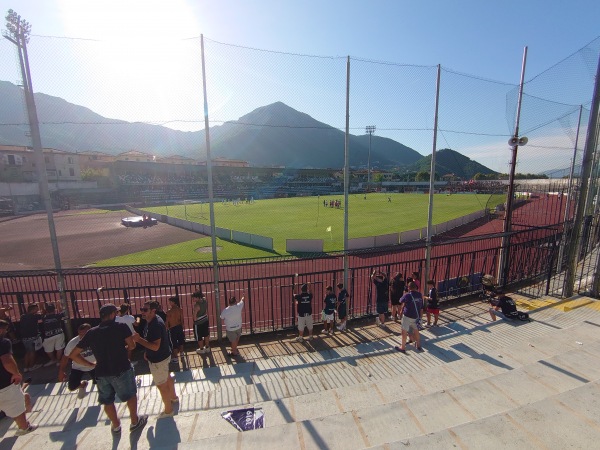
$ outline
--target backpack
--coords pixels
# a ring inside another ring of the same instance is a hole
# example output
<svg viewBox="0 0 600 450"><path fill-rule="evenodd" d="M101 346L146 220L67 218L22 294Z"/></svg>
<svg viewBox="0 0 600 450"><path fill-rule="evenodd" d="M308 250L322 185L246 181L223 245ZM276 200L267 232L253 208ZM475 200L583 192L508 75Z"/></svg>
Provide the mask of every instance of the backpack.
<svg viewBox="0 0 600 450"><path fill-rule="evenodd" d="M514 312L507 314L505 314L505 317L510 320L517 320L530 322L531 320L528 313L519 311L514 311Z"/></svg>

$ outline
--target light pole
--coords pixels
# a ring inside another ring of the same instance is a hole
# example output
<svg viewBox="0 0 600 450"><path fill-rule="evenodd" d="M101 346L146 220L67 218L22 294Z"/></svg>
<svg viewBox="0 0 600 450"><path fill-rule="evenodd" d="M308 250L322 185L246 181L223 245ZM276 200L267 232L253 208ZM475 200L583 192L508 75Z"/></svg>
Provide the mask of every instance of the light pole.
<svg viewBox="0 0 600 450"><path fill-rule="evenodd" d="M369 135L369 141L368 162L368 172L367 189L369 188L370 182L371 181L370 176L370 167L371 147L371 138L376 129L376 125L368 125L370 126L366 126L366 131Z"/></svg>
<svg viewBox="0 0 600 450"><path fill-rule="evenodd" d="M6 16L6 29L1 34L18 48L20 67L21 71L32 144L36 160L40 195L45 205L46 210L57 279L57 284L62 308L65 314L67 336L70 340L72 336L71 325L64 288L64 282L54 221L52 205L49 190L47 173L41 140L38 120L31 79L27 50L31 29L31 25L10 8Z"/></svg>

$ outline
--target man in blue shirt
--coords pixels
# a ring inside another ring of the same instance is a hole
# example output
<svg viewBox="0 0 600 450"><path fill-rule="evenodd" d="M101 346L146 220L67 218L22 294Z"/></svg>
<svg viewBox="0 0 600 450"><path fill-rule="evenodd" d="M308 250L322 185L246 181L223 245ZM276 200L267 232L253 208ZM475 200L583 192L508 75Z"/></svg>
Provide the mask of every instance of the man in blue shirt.
<svg viewBox="0 0 600 450"><path fill-rule="evenodd" d="M423 303L423 298L421 293L417 291L417 284L412 280L408 285L409 292L404 295L399 302L402 307L401 330L402 328L401 346L395 348L404 354L406 345L408 333L413 332L412 336L417 350L422 351L420 343L420 336L417 324L417 319L420 319L422 315Z"/></svg>
<svg viewBox="0 0 600 450"><path fill-rule="evenodd" d="M140 309L143 317L146 321L146 326L143 332L143 336L136 333L132 336L136 343L146 348L145 354L145 358L148 362L150 370L155 384L159 390L164 404L164 411L159 415L159 419L174 416L173 404L179 401L175 391L174 380L169 371L169 365L171 358L171 354L170 341L167 332L166 326L163 320L157 313L160 309L160 304L155 301L149 301Z"/></svg>

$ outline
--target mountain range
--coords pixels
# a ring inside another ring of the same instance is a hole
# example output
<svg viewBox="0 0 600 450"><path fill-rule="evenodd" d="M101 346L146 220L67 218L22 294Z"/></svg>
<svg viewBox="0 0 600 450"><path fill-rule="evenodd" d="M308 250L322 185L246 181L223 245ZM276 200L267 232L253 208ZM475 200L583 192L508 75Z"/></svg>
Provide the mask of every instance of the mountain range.
<svg viewBox="0 0 600 450"><path fill-rule="evenodd" d="M257 108L237 120L210 127L211 156L246 160L253 166L283 166L293 168L338 168L344 166L344 132L279 102ZM43 147L70 151L98 151L115 154L130 150L139 150L159 156L178 155L196 158L206 156L205 130L193 132L175 130L162 126L143 123L134 123L102 117L89 109L43 93L36 93L35 98ZM6 81L0 81L0 145L30 145L22 88ZM388 138L371 135L371 168L389 169L401 167L405 170L429 170L428 159L409 147ZM493 173L493 171L450 149L445 159L442 150L436 164L438 176L451 173L464 178L471 178L476 172ZM369 154L369 135L350 135L350 166L366 168Z"/></svg>

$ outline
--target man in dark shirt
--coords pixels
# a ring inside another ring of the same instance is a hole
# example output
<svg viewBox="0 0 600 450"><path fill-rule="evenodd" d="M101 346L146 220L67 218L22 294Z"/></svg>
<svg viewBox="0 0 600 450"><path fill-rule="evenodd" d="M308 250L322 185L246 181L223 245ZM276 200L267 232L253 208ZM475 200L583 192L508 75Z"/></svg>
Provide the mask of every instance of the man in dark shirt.
<svg viewBox="0 0 600 450"><path fill-rule="evenodd" d="M36 430L37 426L28 422L26 417L27 405L29 402L21 388L22 377L12 353L12 345L10 340L6 338L9 327L9 323L4 320L0 320L0 406L6 415L14 420L18 428L16 435L20 436Z"/></svg>
<svg viewBox="0 0 600 450"><path fill-rule="evenodd" d="M371 277L371 279L376 288L376 311L378 315L376 318L376 324L379 326L384 327L385 320L385 316L388 310L389 282L385 274L381 271L373 270Z"/></svg>
<svg viewBox="0 0 600 450"><path fill-rule="evenodd" d="M42 319L42 325L44 333L44 339L43 344L44 350L50 359L44 366L54 365L53 364L59 365L65 346L65 336L62 327L62 322L65 316L63 312L56 312L56 308L54 304L47 304L45 308L45 313Z"/></svg>
<svg viewBox="0 0 600 450"><path fill-rule="evenodd" d="M95 367L97 382L99 403L104 405L104 409L111 422L111 432L116 433L121 433L121 423L114 404L115 394L123 401L127 403L131 419L130 432L142 429L147 422L147 415L137 415L137 389L134 371L129 360L126 347L133 349L135 345L130 329L126 324L115 322L117 307L113 304L105 304L100 309L100 325L89 330L70 354L70 358L82 366ZM90 346L96 359L96 364L83 358L81 352Z"/></svg>
<svg viewBox="0 0 600 450"><path fill-rule="evenodd" d="M160 304L155 301L149 301L140 309L143 317L147 321L142 336L137 333L133 335L133 340L138 344L146 348L145 355L145 359L148 361L150 370L155 384L159 390L164 404L164 411L159 415L159 419L174 416L173 404L179 401L175 391L174 381L169 371L169 365L171 358L171 353L170 342L164 320L157 314L160 309Z"/></svg>
<svg viewBox="0 0 600 450"><path fill-rule="evenodd" d="M343 283L337 283L338 293L338 300L337 305L338 317L340 321L340 325L338 326L338 330L342 331L346 330L347 310L347 304L349 297L348 291L344 287Z"/></svg>
<svg viewBox="0 0 600 450"><path fill-rule="evenodd" d="M309 289L309 283L301 285L301 292L293 297L297 309L298 319L298 324L299 336L295 339L300 342L303 340L304 327L308 329L309 333L308 340L312 339L313 326L312 311L312 300L313 296Z"/></svg>
<svg viewBox="0 0 600 450"><path fill-rule="evenodd" d="M427 322L427 326L431 326L431 314L434 318L433 327L438 325L439 312L440 314L439 304L437 295L437 291L434 280L428 280L427 285L429 289L428 296L424 297L427 304L426 310Z"/></svg>
<svg viewBox="0 0 600 450"><path fill-rule="evenodd" d="M324 301L324 307L323 311L325 316L324 327L324 333L328 334L333 332L333 328L335 323L335 313L337 300L336 296L333 292L333 286L326 286L326 295Z"/></svg>
<svg viewBox="0 0 600 450"><path fill-rule="evenodd" d="M35 364L36 354L36 343L41 345L41 339L39 327L42 321L42 316L39 312L39 308L38 304L34 303L27 306L27 313L21 316L19 324L19 329L23 345L25 349L24 366L24 372L28 372L40 368L42 364Z"/></svg>
<svg viewBox="0 0 600 450"><path fill-rule="evenodd" d="M493 321L496 321L496 316L499 315L505 319L509 319L518 317L518 313L516 304L513 299L505 295L503 291L500 290L496 292L497 296L497 300L492 300L493 307L489 309L489 314Z"/></svg>

